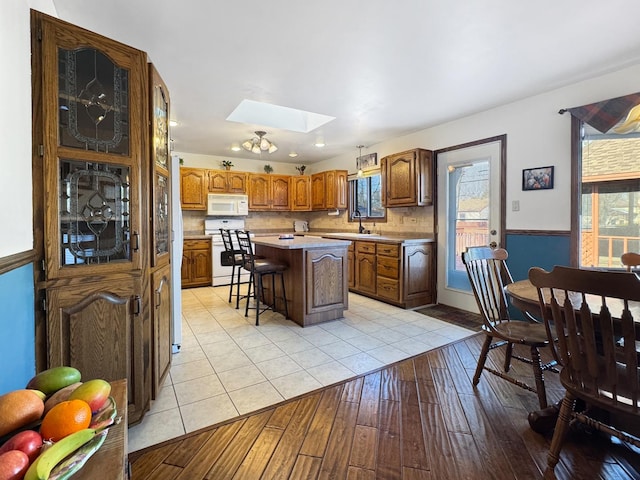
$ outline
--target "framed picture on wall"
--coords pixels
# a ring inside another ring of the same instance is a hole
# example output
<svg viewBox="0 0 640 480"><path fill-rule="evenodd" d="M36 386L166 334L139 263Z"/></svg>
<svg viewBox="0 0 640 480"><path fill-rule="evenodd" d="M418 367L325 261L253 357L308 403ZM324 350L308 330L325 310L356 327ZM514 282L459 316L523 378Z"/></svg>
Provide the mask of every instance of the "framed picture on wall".
<svg viewBox="0 0 640 480"><path fill-rule="evenodd" d="M545 167L539 167L523 170L522 185L522 191L553 189L554 183L554 166L547 166Z"/></svg>
<svg viewBox="0 0 640 480"><path fill-rule="evenodd" d="M363 170L367 170L378 167L377 153L369 153L371 154L363 155L357 158L358 162L359 168Z"/></svg>

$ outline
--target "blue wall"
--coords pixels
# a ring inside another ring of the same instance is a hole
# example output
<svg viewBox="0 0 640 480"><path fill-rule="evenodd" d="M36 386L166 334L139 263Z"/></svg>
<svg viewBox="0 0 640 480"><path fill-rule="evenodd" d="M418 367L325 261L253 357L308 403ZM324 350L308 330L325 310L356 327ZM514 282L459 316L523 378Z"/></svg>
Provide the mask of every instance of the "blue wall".
<svg viewBox="0 0 640 480"><path fill-rule="evenodd" d="M0 275L0 336L2 343L0 350L0 394L17 389L24 388L26 384L35 373L35 346L33 269L32 264L28 264Z"/></svg>
<svg viewBox="0 0 640 480"><path fill-rule="evenodd" d="M507 264L515 282L528 278L528 271L533 266L537 266L549 271L556 265L570 265L570 235L518 234L506 234L506 248L509 254ZM523 319L522 312L510 306L509 312L512 318Z"/></svg>

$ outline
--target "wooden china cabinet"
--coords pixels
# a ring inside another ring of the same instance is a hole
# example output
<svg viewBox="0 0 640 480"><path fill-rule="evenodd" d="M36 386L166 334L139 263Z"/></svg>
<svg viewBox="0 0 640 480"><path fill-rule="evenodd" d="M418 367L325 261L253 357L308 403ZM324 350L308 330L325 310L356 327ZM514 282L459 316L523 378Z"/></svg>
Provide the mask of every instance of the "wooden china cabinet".
<svg viewBox="0 0 640 480"><path fill-rule="evenodd" d="M80 369L83 381L98 377L110 381L127 378L128 422L137 424L148 409L153 387L168 370L170 345L168 316L170 299L169 248L170 244L168 144L168 95L154 69L149 70L146 53L32 10L33 160L34 247L36 254L35 282L37 303L36 314L36 366L38 371L60 365L69 365ZM160 111L151 113L150 105L159 100Z"/></svg>

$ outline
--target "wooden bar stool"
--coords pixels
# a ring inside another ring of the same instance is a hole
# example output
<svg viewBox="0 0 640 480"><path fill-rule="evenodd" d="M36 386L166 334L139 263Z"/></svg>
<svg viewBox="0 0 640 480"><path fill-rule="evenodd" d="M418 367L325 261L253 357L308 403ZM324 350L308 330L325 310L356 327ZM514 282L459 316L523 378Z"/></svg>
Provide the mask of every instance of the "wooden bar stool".
<svg viewBox="0 0 640 480"><path fill-rule="evenodd" d="M259 325L259 317L261 313L267 310L276 311L276 303L279 297L276 294L276 286L275 277L279 275L281 282L282 300L284 304L285 318L288 318L288 308L286 296L284 277L284 271L287 270L288 266L266 258L259 258L254 255L253 247L249 231L236 231L237 238L239 247L242 252L243 261L242 268L246 270L250 273L250 277L248 289L246 297L245 316L248 316L249 307L256 310L256 325ZM271 276L272 293L271 303L267 305L264 295L264 285L263 280L266 275ZM251 297L255 298L255 307L250 307ZM261 307L261 300L264 302Z"/></svg>
<svg viewBox="0 0 640 480"><path fill-rule="evenodd" d="M232 270L228 302L231 303L233 295L234 285L236 289L236 309L239 309L240 293L240 285L249 282L241 282L241 274L243 262L243 254L242 250L234 248L231 231L230 230L221 228L220 231L225 250L226 262L223 262L223 266L225 264L232 266Z"/></svg>

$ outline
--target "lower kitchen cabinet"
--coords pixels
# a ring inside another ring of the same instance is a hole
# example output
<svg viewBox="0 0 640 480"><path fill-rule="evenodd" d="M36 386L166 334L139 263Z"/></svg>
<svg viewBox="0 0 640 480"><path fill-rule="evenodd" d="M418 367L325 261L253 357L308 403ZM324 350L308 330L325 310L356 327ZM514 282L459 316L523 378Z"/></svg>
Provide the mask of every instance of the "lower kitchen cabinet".
<svg viewBox="0 0 640 480"><path fill-rule="evenodd" d="M402 242L394 243L370 241L356 241L352 251L348 251L348 275L348 284L351 291L371 297L404 308L412 308L423 305L434 303L435 299L435 281L434 244L430 242Z"/></svg>
<svg viewBox="0 0 640 480"><path fill-rule="evenodd" d="M155 271L151 277L152 299L152 348L153 354L152 377L152 399L156 398L170 369L172 356L171 349L172 340L171 337L171 292L172 286L170 264Z"/></svg>
<svg viewBox="0 0 640 480"><path fill-rule="evenodd" d="M212 248L210 239L192 239L190 240L184 240L181 272L182 288L206 286L212 285Z"/></svg>
<svg viewBox="0 0 640 480"><path fill-rule="evenodd" d="M144 359L150 348L149 314L143 307L142 280L133 275L113 275L109 283L80 281L63 287L52 287L47 290L46 304L49 315L47 330L49 368L59 366L71 366L81 371L82 381L99 378L110 381L126 378L128 399L127 413L130 423L138 423L146 411L150 400L148 378L144 373L146 367Z"/></svg>
<svg viewBox="0 0 640 480"><path fill-rule="evenodd" d="M358 292L376 295L376 244L372 242L363 242L357 241L355 244L355 288Z"/></svg>

